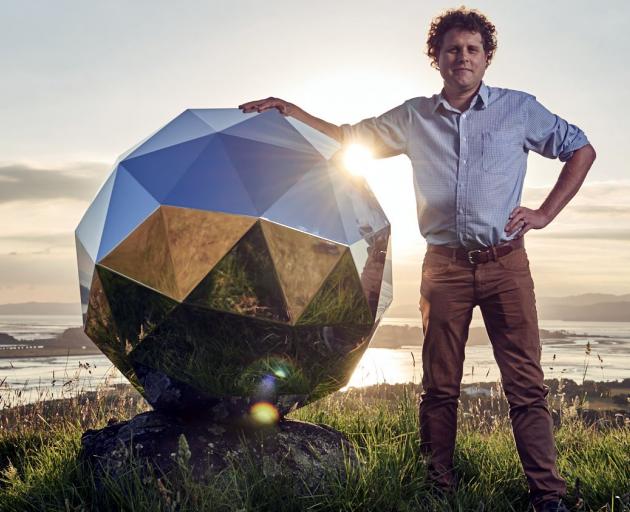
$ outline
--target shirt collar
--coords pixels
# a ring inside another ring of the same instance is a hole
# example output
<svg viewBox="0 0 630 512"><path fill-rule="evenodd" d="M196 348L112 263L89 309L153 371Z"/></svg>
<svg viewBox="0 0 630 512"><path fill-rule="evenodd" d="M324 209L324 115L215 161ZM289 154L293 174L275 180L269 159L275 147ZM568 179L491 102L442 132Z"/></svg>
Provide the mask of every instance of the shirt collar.
<svg viewBox="0 0 630 512"><path fill-rule="evenodd" d="M489 96L489 90L487 86L482 81L478 92L473 99L471 103L471 107L479 106L480 109L484 109L487 108ZM447 110L457 112L448 102L443 95L443 90L437 95L435 97L435 101L433 109L434 114L441 105Z"/></svg>

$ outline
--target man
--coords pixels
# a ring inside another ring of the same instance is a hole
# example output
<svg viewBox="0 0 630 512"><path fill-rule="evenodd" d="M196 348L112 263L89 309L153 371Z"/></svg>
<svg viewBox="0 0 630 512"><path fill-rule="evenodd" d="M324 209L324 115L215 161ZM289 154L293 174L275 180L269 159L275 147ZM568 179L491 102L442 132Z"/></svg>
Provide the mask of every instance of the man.
<svg viewBox="0 0 630 512"><path fill-rule="evenodd" d="M445 81L441 93L429 98L414 98L378 117L364 120L357 124L337 126L308 114L298 107L275 97L240 105L244 112L263 111L272 107L303 122L344 144L357 141L371 146L379 157L406 153L412 161L420 231L427 241L427 252L423 261L420 308L423 322L423 391L420 406L420 431L422 452L428 457L429 479L440 488L450 490L456 485L453 466L458 400L463 369L465 344L474 306L480 307L501 373L503 387L510 406L510 416L517 448L529 484L531 501L537 511L567 511L561 499L567 488L556 468L556 453L540 358L541 353L533 283L522 236L531 229L542 229L551 222L577 192L595 158L595 152L581 130L549 112L529 94L487 86L481 81L496 49L495 27L480 12L462 8L448 11L431 22L427 53ZM519 206L529 150L566 162L553 189L538 210Z"/></svg>

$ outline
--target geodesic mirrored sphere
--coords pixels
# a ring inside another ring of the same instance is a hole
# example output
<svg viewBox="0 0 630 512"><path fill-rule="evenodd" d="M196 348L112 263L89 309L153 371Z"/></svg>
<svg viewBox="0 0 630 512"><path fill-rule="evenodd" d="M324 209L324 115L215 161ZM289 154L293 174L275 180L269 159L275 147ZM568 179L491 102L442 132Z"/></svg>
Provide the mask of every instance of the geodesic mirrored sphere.
<svg viewBox="0 0 630 512"><path fill-rule="evenodd" d="M76 240L85 332L156 409L226 407L229 413L245 410L254 402L268 401L283 413L345 386L391 299L390 224L364 180L337 168L331 156L340 148L334 141L301 123L272 111L251 115L235 109L187 110L120 159L76 229Z"/></svg>

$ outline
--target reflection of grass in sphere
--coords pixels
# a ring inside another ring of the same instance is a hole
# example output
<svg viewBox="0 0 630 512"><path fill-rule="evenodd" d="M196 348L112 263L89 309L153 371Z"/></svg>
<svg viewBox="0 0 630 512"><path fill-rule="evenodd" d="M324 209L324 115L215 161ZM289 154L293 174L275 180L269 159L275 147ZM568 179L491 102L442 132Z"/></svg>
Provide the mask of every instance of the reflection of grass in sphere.
<svg viewBox="0 0 630 512"><path fill-rule="evenodd" d="M272 381L274 395L305 395L311 401L338 389L346 383L366 347L370 330L368 326L342 327L300 326L296 327L183 305L134 349L130 355L133 361L168 375L172 379L184 383L210 396L217 397L239 396L250 397L256 394L265 378L267 383Z"/></svg>
<svg viewBox="0 0 630 512"><path fill-rule="evenodd" d="M327 325L331 323L346 325L371 325L373 321L367 307L366 302L351 255L348 251L341 259L331 274L326 280L318 294L298 321L299 325Z"/></svg>
<svg viewBox="0 0 630 512"><path fill-rule="evenodd" d="M308 394L311 388L308 379L301 370L291 361L285 357L271 356L267 356L252 363L243 370L237 381L237 388L244 390L246 395L251 395L255 393L258 387L265 378L272 377L276 394Z"/></svg>

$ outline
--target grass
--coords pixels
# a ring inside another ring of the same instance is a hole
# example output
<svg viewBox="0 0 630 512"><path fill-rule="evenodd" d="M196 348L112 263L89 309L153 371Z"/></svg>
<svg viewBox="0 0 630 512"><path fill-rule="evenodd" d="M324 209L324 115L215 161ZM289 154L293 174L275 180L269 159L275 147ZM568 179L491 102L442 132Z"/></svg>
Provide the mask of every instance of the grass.
<svg viewBox="0 0 630 512"><path fill-rule="evenodd" d="M298 510L321 511L524 511L529 509L526 484L517 455L507 417L498 405L487 407L475 400L464 402L459 412L459 429L455 460L461 483L457 494L445 499L434 496L424 482L426 467L418 452L417 386L410 385L381 385L330 395L291 414L292 418L327 424L345 433L357 451L361 464L357 470L351 469L347 481L339 481L331 474L324 493L302 496L294 493L295 483L288 479L271 481L253 467L233 467L201 483L192 479L184 457L179 469L168 477L139 471L139 462L130 458L127 478L96 485L90 468L81 467L77 461L81 435L86 428L101 428L112 418L125 419L147 408L142 399L129 387L114 389L104 387L91 394L77 395L62 401L44 401L3 410L0 414L0 511L91 511L95 510L162 511L291 511ZM567 403L561 424L556 431L560 472L567 480L569 491L568 502L575 510L630 511L630 426L613 427L603 422L587 425ZM505 399L495 392L490 400L499 402ZM492 414L480 414L482 410L490 410Z"/></svg>

